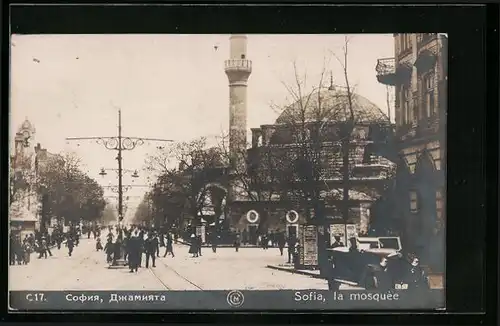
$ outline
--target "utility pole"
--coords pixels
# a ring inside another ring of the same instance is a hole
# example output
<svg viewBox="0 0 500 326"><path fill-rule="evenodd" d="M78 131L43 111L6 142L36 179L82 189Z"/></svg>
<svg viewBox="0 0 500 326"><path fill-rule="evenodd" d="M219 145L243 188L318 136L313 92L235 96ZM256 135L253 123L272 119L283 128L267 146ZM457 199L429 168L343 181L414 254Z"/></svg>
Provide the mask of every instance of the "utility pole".
<svg viewBox="0 0 500 326"><path fill-rule="evenodd" d="M121 240L123 236L121 228L121 223L123 219L123 181L122 152L126 150L130 151L143 144L147 141L154 142L174 142L172 140L136 137L122 136L122 122L121 109L118 109L118 132L117 136L107 137L100 136L88 137L70 137L66 138L66 141L72 141L93 140L102 145L109 150L114 150L118 152L116 159L118 162L118 170L117 168L118 176L118 209L119 231L118 238Z"/></svg>
<svg viewBox="0 0 500 326"><path fill-rule="evenodd" d="M93 137L69 137L65 139L68 141L95 140L97 144L102 144L107 150L114 150L118 151L116 159L118 162L118 170L117 168L118 176L118 207L119 221L123 221L123 170L122 166L123 162L122 157L122 152L126 150L132 150L148 141L159 142L171 142L174 140L133 137L123 136L122 133L122 125L121 108L118 111L118 135L114 137L105 137L101 136Z"/></svg>

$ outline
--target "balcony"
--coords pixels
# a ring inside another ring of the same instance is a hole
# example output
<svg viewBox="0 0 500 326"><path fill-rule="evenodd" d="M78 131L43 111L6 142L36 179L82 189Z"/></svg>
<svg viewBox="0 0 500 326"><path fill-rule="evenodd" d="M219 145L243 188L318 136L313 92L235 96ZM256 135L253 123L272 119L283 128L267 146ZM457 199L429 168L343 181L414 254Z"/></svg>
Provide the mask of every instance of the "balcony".
<svg viewBox="0 0 500 326"><path fill-rule="evenodd" d="M403 84L409 81L411 76L412 68L407 64L401 63L398 65L396 65L395 58L385 58L377 60L377 64L375 69L377 73L377 80L381 83L385 85L394 86L398 84Z"/></svg>
<svg viewBox="0 0 500 326"><path fill-rule="evenodd" d="M229 72L240 72L251 73L252 71L252 62L251 60L243 59L232 59L230 60L225 60L225 69L226 73Z"/></svg>
<svg viewBox="0 0 500 326"><path fill-rule="evenodd" d="M439 48L437 43L434 44L423 49L419 52L414 64L418 71L423 72L425 72L431 69L435 64L437 59Z"/></svg>
<svg viewBox="0 0 500 326"><path fill-rule="evenodd" d="M396 85L396 77L395 58L385 58L383 59L378 59L377 64L375 69L377 73L377 80L383 84L392 86Z"/></svg>

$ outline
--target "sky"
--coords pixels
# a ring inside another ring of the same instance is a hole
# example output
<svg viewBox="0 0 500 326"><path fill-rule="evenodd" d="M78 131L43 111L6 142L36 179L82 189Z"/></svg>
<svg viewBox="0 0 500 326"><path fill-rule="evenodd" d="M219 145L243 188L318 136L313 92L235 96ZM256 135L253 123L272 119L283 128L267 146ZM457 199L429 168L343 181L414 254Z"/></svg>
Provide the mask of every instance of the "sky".
<svg viewBox="0 0 500 326"><path fill-rule="evenodd" d="M224 72L224 60L229 59L229 35L195 35L150 34L146 35L11 35L11 139L27 117L36 129L35 142L53 153L72 151L81 156L84 170L103 185L117 185L116 173L112 171L105 177L98 176L100 168L117 168L115 153L92 141L67 142L65 137L117 136L118 107L122 110L123 136L154 138L186 141L203 136L215 137L228 129L229 113L229 94L227 77ZM332 53L342 56L344 35L289 34L285 35L248 35L247 59L252 60L253 70L248 82L247 105L247 129L273 123L279 114L270 107L272 103L285 106L292 100L283 84L294 85L294 61L300 74L306 73L309 87L316 85L322 71L332 72L335 84L344 85L342 69ZM385 86L377 82L375 68L378 58L394 57L393 34L358 34L349 36L349 81L356 86L356 92L365 97L387 112L387 91ZM148 142L132 151L124 152L123 168L139 171L140 177L135 180L125 173L123 184L146 185L148 176L144 170L146 154L154 152L161 143ZM147 187L134 187L124 195L130 198L125 219L130 218ZM105 195L117 195L107 190Z"/></svg>

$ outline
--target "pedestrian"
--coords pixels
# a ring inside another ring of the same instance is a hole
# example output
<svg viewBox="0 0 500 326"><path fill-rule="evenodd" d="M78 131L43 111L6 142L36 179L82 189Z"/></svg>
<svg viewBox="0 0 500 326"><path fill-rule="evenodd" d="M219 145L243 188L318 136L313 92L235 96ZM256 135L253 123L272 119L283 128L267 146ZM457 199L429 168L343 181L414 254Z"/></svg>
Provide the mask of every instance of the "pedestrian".
<svg viewBox="0 0 500 326"><path fill-rule="evenodd" d="M69 236L66 242L66 246L68 247L68 254L71 258L75 244L73 237Z"/></svg>
<svg viewBox="0 0 500 326"><path fill-rule="evenodd" d="M43 256L46 260L47 258L47 242L45 238L43 238L40 240L39 253L38 259L41 259Z"/></svg>
<svg viewBox="0 0 500 326"><path fill-rule="evenodd" d="M218 235L214 232L211 237L211 245L213 253L216 253L217 249L217 248L219 241ZM201 256L201 253L200 254Z"/></svg>
<svg viewBox="0 0 500 326"><path fill-rule="evenodd" d="M280 255L283 256L285 244L286 244L285 238L283 234L281 232L278 236L277 240L277 244L280 252Z"/></svg>
<svg viewBox="0 0 500 326"><path fill-rule="evenodd" d="M429 290L430 286L429 285L429 279L424 269L420 266L419 259L415 257L412 261L410 271L408 277L408 282L407 280L409 290Z"/></svg>
<svg viewBox="0 0 500 326"><path fill-rule="evenodd" d="M373 284L367 284L368 286L381 291L388 291L393 289L393 285L392 278L389 272L387 267L388 263L388 259L385 257L383 257L380 262L379 265L375 267L372 273L372 280Z"/></svg>
<svg viewBox="0 0 500 326"><path fill-rule="evenodd" d="M241 245L241 241L240 234L236 234L235 240L234 243L235 251L238 252Z"/></svg>
<svg viewBox="0 0 500 326"><path fill-rule="evenodd" d="M113 256L112 265L115 266L117 265L117 260L121 258L122 247L123 243L120 237L117 237L117 238L114 244L113 245Z"/></svg>
<svg viewBox="0 0 500 326"><path fill-rule="evenodd" d="M165 244L166 249L163 257L166 257L169 252L172 256L173 257L175 257L175 255L173 251L173 243L171 234L168 234L166 238L166 246Z"/></svg>
<svg viewBox="0 0 500 326"><path fill-rule="evenodd" d="M64 234L60 232L58 232L55 239L57 245L57 249L59 250L61 249L61 245L63 241Z"/></svg>
<svg viewBox="0 0 500 326"><path fill-rule="evenodd" d="M157 232L155 232L154 235L155 240L156 244L155 253L157 258L158 257L159 259L160 255L160 240Z"/></svg>
<svg viewBox="0 0 500 326"><path fill-rule="evenodd" d="M45 242L46 240L46 252L50 255L48 256L52 257L52 254L50 250L51 243L50 241L50 237L51 236L47 235L49 240L46 239Z"/></svg>
<svg viewBox="0 0 500 326"><path fill-rule="evenodd" d="M326 275L328 283L328 287L330 291L335 291L339 290L340 284L336 279L335 261L333 257L331 255L328 259L328 262L326 270Z"/></svg>
<svg viewBox="0 0 500 326"><path fill-rule="evenodd" d="M199 236L197 236L196 239L197 254L198 256L202 256L202 239L201 235Z"/></svg>
<svg viewBox="0 0 500 326"><path fill-rule="evenodd" d="M193 255L191 258L199 257L198 256L198 251L196 237L193 233L190 237L190 242L189 253Z"/></svg>
<svg viewBox="0 0 500 326"><path fill-rule="evenodd" d="M24 258L23 260L24 264L29 264L30 262L31 253L33 252L33 249L29 241L25 241L23 244Z"/></svg>
<svg viewBox="0 0 500 326"><path fill-rule="evenodd" d="M125 235L125 237L123 241L123 251L124 255L123 259L127 262L128 262L129 248L129 243L131 238L130 236L130 232L126 231L124 231Z"/></svg>
<svg viewBox="0 0 500 326"><path fill-rule="evenodd" d="M288 246L287 250L288 256L288 263L292 263L293 258L296 244L297 244L297 241L294 235L291 234L287 242Z"/></svg>
<svg viewBox="0 0 500 326"><path fill-rule="evenodd" d="M21 242L19 237L17 237L16 242L18 243L16 246L17 250L16 255L17 264L20 265L24 264L25 252L24 247Z"/></svg>
<svg viewBox="0 0 500 326"><path fill-rule="evenodd" d="M144 228L141 227L138 237L139 243L139 255L138 266L142 268L142 264L143 254L145 250L145 241L144 236L145 238L145 233Z"/></svg>
<svg viewBox="0 0 500 326"><path fill-rule="evenodd" d="M149 261L151 257L151 259L153 268L157 266L155 266L156 257L156 253L158 245L158 240L154 235L153 233L150 233L147 238L145 242L146 263L146 268L149 268Z"/></svg>
<svg viewBox="0 0 500 326"><path fill-rule="evenodd" d="M113 259L113 255L114 251L112 239L108 237L107 243L106 244L104 248L104 252L105 252L107 256L106 261L108 263L112 263Z"/></svg>
<svg viewBox="0 0 500 326"><path fill-rule="evenodd" d="M96 251L98 251L103 250L103 246L102 245L101 240L102 239L98 238L96 240Z"/></svg>
<svg viewBox="0 0 500 326"><path fill-rule="evenodd" d="M140 249L139 232L136 230L133 235L130 239L128 243L128 264L130 269L130 273L136 272L138 271L140 255L142 255L142 253Z"/></svg>
<svg viewBox="0 0 500 326"><path fill-rule="evenodd" d="M10 265L15 265L16 261L16 246L17 246L15 237L11 233L9 241L9 261Z"/></svg>

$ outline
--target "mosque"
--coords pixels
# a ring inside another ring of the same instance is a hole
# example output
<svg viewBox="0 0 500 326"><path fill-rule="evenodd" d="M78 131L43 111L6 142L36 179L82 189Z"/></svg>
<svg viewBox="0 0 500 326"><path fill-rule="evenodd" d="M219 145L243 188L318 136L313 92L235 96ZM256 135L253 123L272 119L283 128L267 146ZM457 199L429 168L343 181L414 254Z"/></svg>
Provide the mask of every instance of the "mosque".
<svg viewBox="0 0 500 326"><path fill-rule="evenodd" d="M207 194L206 203L207 208L203 210L202 219L210 225L217 223L234 230L247 230L250 236L275 229L297 234L299 225L309 223L312 212L295 189L301 188L300 179L289 185L272 179L270 162L280 159L282 164L291 164L297 160L296 153L304 138L314 132L320 124L324 134L320 137L322 176L313 182L324 207L323 213L329 225L340 226L336 230L346 236L350 231L344 226L353 225L355 234L369 234L377 231L385 221L390 221L391 201L393 190L396 151L392 149L393 127L385 112L360 94L351 95L355 123L349 141L349 188L344 188L345 178L339 153L340 121L346 121L348 96L345 91L331 86L317 91L308 98L308 106L304 109L300 100L286 108L273 124L262 125L257 128L251 128L251 142L247 146L247 89L251 83L252 61L247 58L247 36L234 34L230 38L230 58L225 61L225 70L229 83L229 145L230 165L205 180L205 184L200 193ZM347 221L342 216L343 205L348 205L349 217ZM267 175L259 182L251 182L252 175ZM343 189L348 189L348 196L343 195ZM245 171L245 178L241 177L241 171ZM302 132L297 132L299 125Z"/></svg>

